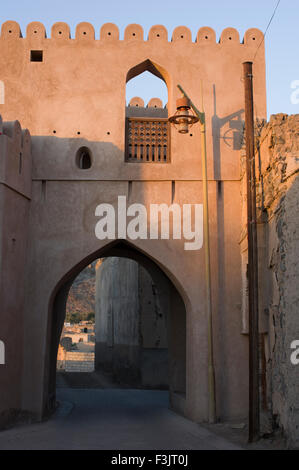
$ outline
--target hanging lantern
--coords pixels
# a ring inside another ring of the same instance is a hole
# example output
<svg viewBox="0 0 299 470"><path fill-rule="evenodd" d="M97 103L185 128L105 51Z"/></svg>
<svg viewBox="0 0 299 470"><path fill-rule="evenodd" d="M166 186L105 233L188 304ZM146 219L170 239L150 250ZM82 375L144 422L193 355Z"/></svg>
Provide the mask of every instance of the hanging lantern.
<svg viewBox="0 0 299 470"><path fill-rule="evenodd" d="M177 128L179 133L184 134L188 133L191 126L195 123L199 121L199 118L190 111L191 107L189 98L183 97L176 101L177 110L175 114L169 118L169 122L173 124Z"/></svg>

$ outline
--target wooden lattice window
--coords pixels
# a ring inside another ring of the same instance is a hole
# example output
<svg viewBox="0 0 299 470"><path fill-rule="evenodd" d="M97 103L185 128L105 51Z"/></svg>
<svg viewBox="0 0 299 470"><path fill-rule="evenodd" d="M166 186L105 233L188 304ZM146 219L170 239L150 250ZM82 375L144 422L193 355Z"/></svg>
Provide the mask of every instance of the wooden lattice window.
<svg viewBox="0 0 299 470"><path fill-rule="evenodd" d="M125 159L127 162L162 163L170 163L170 132L168 118L139 118L131 117L126 119L126 152Z"/></svg>

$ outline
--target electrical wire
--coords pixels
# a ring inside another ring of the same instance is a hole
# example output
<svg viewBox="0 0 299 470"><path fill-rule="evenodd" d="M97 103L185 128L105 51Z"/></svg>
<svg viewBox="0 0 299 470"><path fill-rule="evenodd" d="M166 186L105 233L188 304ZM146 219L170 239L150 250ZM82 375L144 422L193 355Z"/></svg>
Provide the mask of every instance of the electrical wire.
<svg viewBox="0 0 299 470"><path fill-rule="evenodd" d="M262 40L259 45L256 52L254 57L253 60L254 61L257 54L259 50L265 39L267 33L274 18L277 10L281 1L282 0L278 0L277 4L272 15L270 20L268 24L264 34Z"/></svg>

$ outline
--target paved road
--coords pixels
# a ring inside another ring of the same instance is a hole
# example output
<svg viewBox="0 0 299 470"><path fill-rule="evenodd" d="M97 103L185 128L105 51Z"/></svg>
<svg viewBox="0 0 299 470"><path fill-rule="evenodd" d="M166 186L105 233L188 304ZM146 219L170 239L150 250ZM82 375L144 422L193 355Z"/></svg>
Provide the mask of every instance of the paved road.
<svg viewBox="0 0 299 470"><path fill-rule="evenodd" d="M168 393L163 391L112 389L81 389L59 388L57 397L61 405L53 418L46 422L29 426L25 426L0 432L0 449L93 449L146 450L144 449L165 450L212 449L238 449L239 447L171 411L168 406Z"/></svg>

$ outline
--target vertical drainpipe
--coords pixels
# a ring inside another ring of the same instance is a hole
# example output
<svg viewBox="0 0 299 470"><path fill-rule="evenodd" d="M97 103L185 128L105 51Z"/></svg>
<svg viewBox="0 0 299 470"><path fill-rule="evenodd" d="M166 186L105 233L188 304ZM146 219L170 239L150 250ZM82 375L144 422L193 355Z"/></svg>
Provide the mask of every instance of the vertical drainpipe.
<svg viewBox="0 0 299 470"><path fill-rule="evenodd" d="M256 189L255 166L254 127L253 86L252 62L243 63L245 95L245 125L246 147L246 165L247 187L247 217L248 239L248 272L249 294L249 442L253 442L259 439L260 424L259 405L259 326L258 303L258 262L257 239L256 208Z"/></svg>

